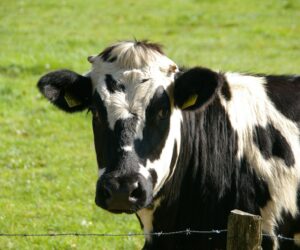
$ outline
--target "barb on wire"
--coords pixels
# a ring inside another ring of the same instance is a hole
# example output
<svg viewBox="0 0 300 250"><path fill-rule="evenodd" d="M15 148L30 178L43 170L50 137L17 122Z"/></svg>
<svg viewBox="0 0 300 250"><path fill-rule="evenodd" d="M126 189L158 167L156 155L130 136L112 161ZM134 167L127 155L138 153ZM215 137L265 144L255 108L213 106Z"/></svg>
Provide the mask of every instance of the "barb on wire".
<svg viewBox="0 0 300 250"><path fill-rule="evenodd" d="M271 238L278 238L279 240L290 241L295 241L295 239L293 238L286 237L279 234L280 235L272 235L266 234L262 234L263 236Z"/></svg>

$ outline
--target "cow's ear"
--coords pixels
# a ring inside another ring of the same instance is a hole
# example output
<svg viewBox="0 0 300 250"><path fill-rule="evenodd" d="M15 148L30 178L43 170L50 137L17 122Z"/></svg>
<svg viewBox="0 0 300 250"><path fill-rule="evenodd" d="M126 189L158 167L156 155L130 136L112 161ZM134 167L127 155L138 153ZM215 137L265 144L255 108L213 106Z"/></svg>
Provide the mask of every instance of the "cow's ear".
<svg viewBox="0 0 300 250"><path fill-rule="evenodd" d="M45 75L38 81L37 86L40 91L48 100L59 108L67 112L72 112L81 111L85 109L90 105L92 97L92 85L90 77L80 75L72 71L68 70L58 70L49 73Z"/></svg>
<svg viewBox="0 0 300 250"><path fill-rule="evenodd" d="M223 77L218 73L206 68L196 67L183 72L179 72L175 80L174 93L174 97L175 105L180 108L184 110L194 110L199 108L203 108L212 102L218 90L223 82Z"/></svg>

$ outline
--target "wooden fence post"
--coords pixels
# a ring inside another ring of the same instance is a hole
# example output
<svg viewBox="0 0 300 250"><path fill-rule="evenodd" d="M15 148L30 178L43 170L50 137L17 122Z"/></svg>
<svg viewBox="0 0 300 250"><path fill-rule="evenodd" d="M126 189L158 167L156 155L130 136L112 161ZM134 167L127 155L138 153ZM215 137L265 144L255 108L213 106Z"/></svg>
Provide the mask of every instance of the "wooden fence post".
<svg viewBox="0 0 300 250"><path fill-rule="evenodd" d="M261 226L261 217L257 215L253 215L239 210L232 210L229 216L228 222L227 243L227 250L261 250L262 233Z"/></svg>

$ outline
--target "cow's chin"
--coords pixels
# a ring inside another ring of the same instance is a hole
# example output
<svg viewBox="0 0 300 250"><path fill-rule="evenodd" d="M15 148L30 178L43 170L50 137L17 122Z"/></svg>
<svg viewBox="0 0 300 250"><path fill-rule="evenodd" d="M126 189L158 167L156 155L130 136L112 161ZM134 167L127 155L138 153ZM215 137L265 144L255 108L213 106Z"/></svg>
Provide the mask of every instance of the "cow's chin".
<svg viewBox="0 0 300 250"><path fill-rule="evenodd" d="M145 208L146 208L150 209L153 208L153 202L151 201L150 203L150 200L147 204L134 207L134 208L121 209L117 208L109 208L111 209L106 208L104 209L114 214L121 214L123 213L128 214L132 214L136 213L141 210Z"/></svg>
<svg viewBox="0 0 300 250"><path fill-rule="evenodd" d="M134 209L130 210L121 210L115 209L112 209L108 210L108 211L114 214L123 214L121 213L129 214L133 214L137 212L139 210L132 210Z"/></svg>

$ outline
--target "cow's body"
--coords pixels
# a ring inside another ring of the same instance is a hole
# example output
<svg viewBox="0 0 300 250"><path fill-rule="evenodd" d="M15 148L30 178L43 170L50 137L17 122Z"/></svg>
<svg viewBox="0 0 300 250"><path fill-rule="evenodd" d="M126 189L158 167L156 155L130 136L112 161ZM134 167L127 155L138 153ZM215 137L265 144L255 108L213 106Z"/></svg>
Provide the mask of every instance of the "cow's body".
<svg viewBox="0 0 300 250"><path fill-rule="evenodd" d="M149 231L164 232L189 229L198 230L227 229L228 213L235 208L263 216L263 232L273 235L279 234L292 238L300 231L300 222L299 209L300 205L299 162L300 151L299 144L299 124L300 78L290 77L264 77L248 76L230 73L225 75L228 85L223 87L218 96L204 111L183 112L183 120L181 130L181 149L176 169L172 178L163 188L160 193L163 198L158 207L153 214L153 222ZM205 235L153 237L149 244L149 249L194 249L193 246L202 246L198 249L225 249L224 240L225 234L213 235ZM269 238L264 238L263 249L272 249L272 243ZM283 242L285 249L296 249L293 242ZM147 216L153 213L149 209L148 214L144 211L140 214L148 220ZM286 102L285 106L281 106L282 101Z"/></svg>
<svg viewBox="0 0 300 250"><path fill-rule="evenodd" d="M164 56L157 45L138 42L125 42L117 44L105 50L98 56L88 58L93 64L92 70L85 78L67 70L50 73L40 80L39 87L43 94L55 104L66 111L77 111L88 107L92 108L95 144L99 169L99 180L97 186L96 204L110 211L136 213L145 232L168 232L188 229L193 230L226 229L229 211L236 208L263 216L263 232L272 236L281 235L296 239L300 232L300 97L300 76L276 76L248 75L233 73L220 73L202 68L195 68L182 73L171 60ZM226 234L214 235L147 236L144 249L225 249L226 241ZM263 242L263 249L300 249L292 242L280 242L274 237L266 237ZM74 105L66 104L71 95Z"/></svg>

